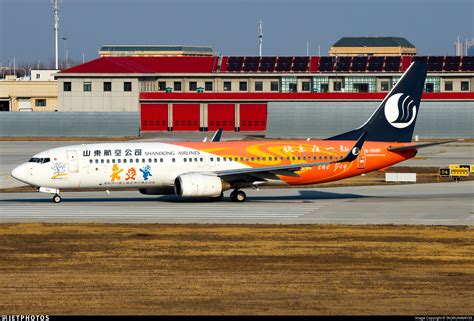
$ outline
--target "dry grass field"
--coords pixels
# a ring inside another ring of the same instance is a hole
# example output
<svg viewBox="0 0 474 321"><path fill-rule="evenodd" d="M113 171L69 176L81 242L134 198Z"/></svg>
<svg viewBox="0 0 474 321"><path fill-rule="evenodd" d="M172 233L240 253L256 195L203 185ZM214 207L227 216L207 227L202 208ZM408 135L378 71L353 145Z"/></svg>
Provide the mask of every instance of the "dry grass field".
<svg viewBox="0 0 474 321"><path fill-rule="evenodd" d="M0 229L0 310L4 314L418 314L457 315L474 313L474 228L468 227L305 225L301 226L251 225L120 225L70 224L1 224Z"/></svg>

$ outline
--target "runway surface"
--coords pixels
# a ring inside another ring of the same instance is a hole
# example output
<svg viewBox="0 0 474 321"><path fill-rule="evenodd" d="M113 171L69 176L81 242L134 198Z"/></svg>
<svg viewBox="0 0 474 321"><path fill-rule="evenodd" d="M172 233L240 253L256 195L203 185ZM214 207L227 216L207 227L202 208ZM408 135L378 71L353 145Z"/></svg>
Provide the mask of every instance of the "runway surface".
<svg viewBox="0 0 474 321"><path fill-rule="evenodd" d="M244 203L232 203L227 196L222 202L211 203L200 200L180 199L174 196L146 196L133 191L113 192L109 195L104 192L63 193L63 203L57 204L51 203L51 195L39 193L0 193L0 223L31 222L98 222L121 223L207 223L228 224L233 223L256 224L414 224L441 225L474 225L474 180L460 183L451 183L325 188L315 189L276 189L248 190L248 200Z"/></svg>

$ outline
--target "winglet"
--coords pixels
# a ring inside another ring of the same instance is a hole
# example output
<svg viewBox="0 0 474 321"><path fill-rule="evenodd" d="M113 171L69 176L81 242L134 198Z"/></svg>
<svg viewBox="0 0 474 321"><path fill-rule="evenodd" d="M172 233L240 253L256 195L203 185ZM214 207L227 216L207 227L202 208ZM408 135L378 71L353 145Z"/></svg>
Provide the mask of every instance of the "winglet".
<svg viewBox="0 0 474 321"><path fill-rule="evenodd" d="M364 131L360 137L358 139L355 144L344 158L338 161L337 162L337 163L344 162L351 162L355 160L358 156L367 136L368 132Z"/></svg>
<svg viewBox="0 0 474 321"><path fill-rule="evenodd" d="M223 130L224 129L220 128L219 129L218 128L210 141L211 142L219 142L221 138Z"/></svg>

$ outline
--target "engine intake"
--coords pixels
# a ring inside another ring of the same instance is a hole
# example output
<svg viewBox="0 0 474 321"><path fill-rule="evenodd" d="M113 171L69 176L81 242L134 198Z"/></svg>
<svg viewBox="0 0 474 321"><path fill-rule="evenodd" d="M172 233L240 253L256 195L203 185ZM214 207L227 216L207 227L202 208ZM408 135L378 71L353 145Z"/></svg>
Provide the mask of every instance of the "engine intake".
<svg viewBox="0 0 474 321"><path fill-rule="evenodd" d="M230 185L226 182L222 181L219 177L215 176L199 174L200 173L190 173L186 174L180 175L175 179L174 190L175 188L175 194L182 197L215 197L220 195L224 191L230 188Z"/></svg>

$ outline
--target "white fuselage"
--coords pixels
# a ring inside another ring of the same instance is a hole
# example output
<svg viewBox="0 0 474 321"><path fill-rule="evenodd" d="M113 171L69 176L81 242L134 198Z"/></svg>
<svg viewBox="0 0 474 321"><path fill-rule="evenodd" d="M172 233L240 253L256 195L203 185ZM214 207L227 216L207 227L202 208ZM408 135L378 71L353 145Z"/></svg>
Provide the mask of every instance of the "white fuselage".
<svg viewBox="0 0 474 321"><path fill-rule="evenodd" d="M233 160L190 148L164 143L130 143L110 143L75 145L52 149L34 155L30 161L19 166L13 170L12 175L19 180L34 186L59 189L80 188L136 188L159 187L172 187L176 177L183 173L198 172L213 172L221 170L247 168L248 166Z"/></svg>

